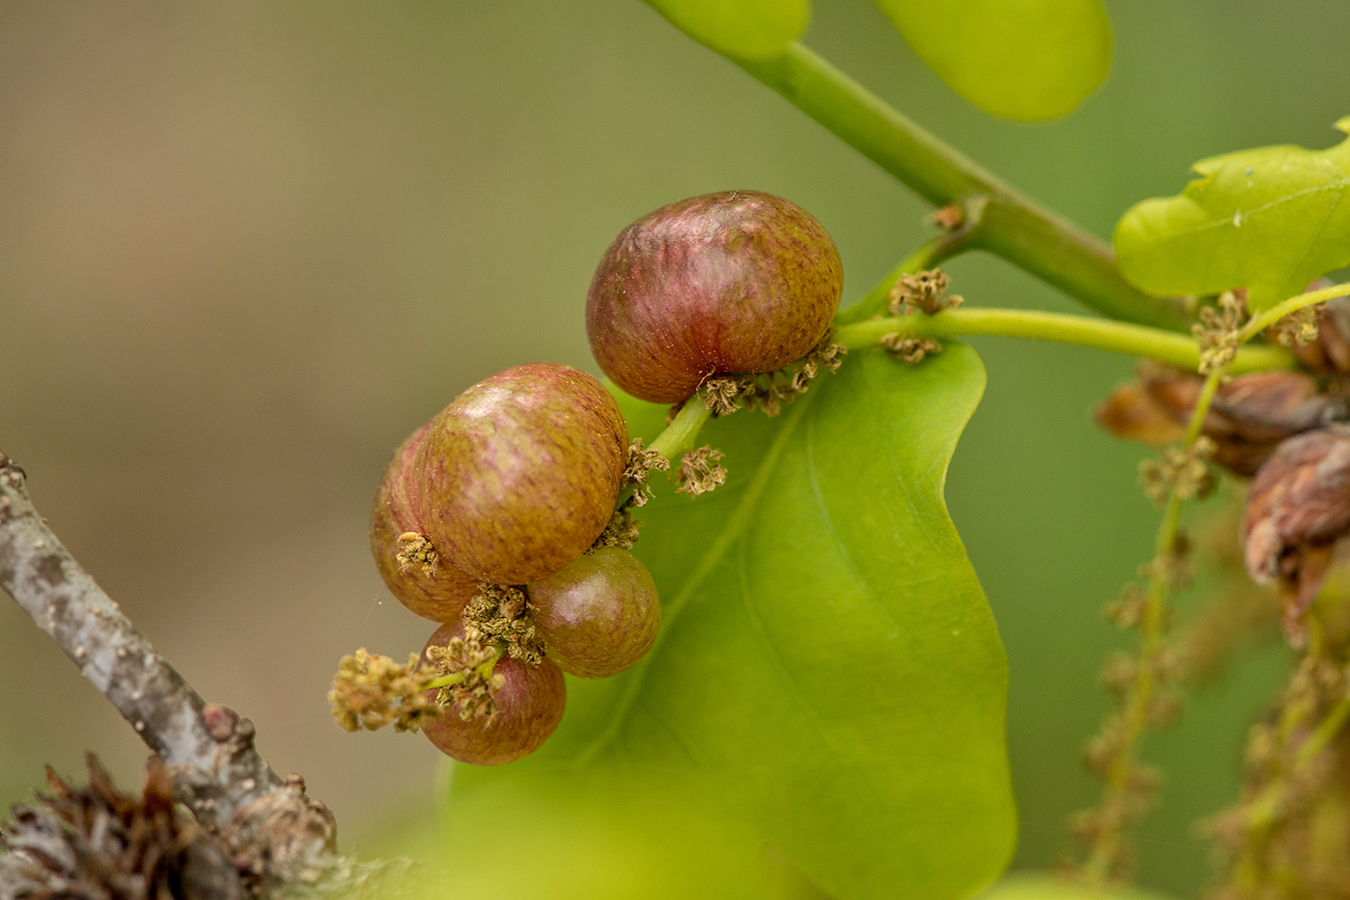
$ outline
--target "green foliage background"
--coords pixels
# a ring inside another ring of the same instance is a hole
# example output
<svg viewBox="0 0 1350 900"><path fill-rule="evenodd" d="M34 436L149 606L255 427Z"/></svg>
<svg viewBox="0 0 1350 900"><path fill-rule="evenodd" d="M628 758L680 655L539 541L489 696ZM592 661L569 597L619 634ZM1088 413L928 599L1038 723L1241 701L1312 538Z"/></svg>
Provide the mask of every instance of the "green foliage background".
<svg viewBox="0 0 1350 900"><path fill-rule="evenodd" d="M679 197L737 186L782 193L812 211L836 237L846 265L846 296L857 296L925 234L925 207L871 165L636 0L553 3L258 3L215 8L148 2L120 10L20 2L0 6L0 400L0 445L27 468L40 507L84 562L207 698L235 706L258 722L261 749L279 771L303 771L314 794L336 807L349 847L397 851L405 838L391 826L429 808L435 757L418 737L341 735L328 720L322 695L339 655L361 644L394 656L419 646L431 629L386 601L366 554L364 521L376 478L391 448L467 384L514 363L547 358L588 367L580 307L599 250L632 218ZM1099 612L1147 556L1156 516L1133 485L1139 452L1092 430L1090 406L1129 372L1130 361L1079 349L974 340L988 370L988 390L951 464L949 507L998 619L1010 667L1010 751L1021 816L1018 866L1044 866L1064 849L1063 815L1096 795L1077 758L1106 706L1094 673L1118 637ZM1275 142L1329 147L1346 99L1343 36L1350 13L1338 3L1114 3L1115 65L1104 87L1069 119L1031 127L994 120L966 105L917 61L870 2L817 2L807 42L924 125L1038 198L1104 236L1135 200L1179 192L1195 159ZM16 610L0 602L0 654L8 677L0 704L0 804L26 798L47 762L75 774L85 747L101 752L124 784L137 782L144 753L133 735ZM1207 868L1189 822L1231 797L1242 731L1283 661L1272 647L1196 698L1179 728L1150 743L1148 755L1168 768L1163 808L1141 831L1143 883L1179 892L1197 884ZM967 257L950 265L958 291L977 304L1072 310L1072 303L994 260Z"/></svg>

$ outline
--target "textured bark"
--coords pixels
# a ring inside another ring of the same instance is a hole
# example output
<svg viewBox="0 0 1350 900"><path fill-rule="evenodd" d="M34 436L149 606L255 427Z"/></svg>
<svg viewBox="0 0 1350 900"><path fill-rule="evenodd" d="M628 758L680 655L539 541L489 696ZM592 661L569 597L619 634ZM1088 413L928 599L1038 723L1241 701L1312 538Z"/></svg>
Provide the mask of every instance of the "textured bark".
<svg viewBox="0 0 1350 900"><path fill-rule="evenodd" d="M183 677L151 644L63 546L30 501L24 471L0 451L0 584L121 713L151 750L165 762L177 799L191 809L199 824L220 837L232 861L258 897L286 883L316 885L347 864L334 853L335 826L329 810L306 796L301 777L279 778L255 750L253 724L223 706L206 704Z"/></svg>

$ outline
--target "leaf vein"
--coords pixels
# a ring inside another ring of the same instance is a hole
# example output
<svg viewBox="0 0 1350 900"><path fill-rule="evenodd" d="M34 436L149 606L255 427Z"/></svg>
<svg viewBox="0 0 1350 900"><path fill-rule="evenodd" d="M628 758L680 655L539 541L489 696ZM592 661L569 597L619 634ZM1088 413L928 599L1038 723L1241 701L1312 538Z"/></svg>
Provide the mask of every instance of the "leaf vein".
<svg viewBox="0 0 1350 900"><path fill-rule="evenodd" d="M585 766L618 736L649 669L662 650L665 635L669 633L672 624L690 602L694 594L721 561L747 527L784 449L813 398L809 393L800 399L783 419L783 425L761 460L738 506L673 600L663 604L663 623L656 644L635 667L616 706L608 728L587 748L577 755L574 765L578 769Z"/></svg>

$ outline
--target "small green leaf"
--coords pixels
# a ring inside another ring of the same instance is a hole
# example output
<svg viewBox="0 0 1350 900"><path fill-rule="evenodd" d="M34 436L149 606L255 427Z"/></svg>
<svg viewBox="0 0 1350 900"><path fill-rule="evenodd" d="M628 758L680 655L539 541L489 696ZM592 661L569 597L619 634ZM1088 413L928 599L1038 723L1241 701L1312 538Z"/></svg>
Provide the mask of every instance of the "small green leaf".
<svg viewBox="0 0 1350 900"><path fill-rule="evenodd" d="M748 411L709 424L702 439L726 453L727 484L694 500L664 489L637 516L645 523L636 549L660 586L665 614L657 647L635 668L610 680L569 680L568 712L558 732L532 757L501 770L454 768L448 849L479 866L504 835L485 819L540 814L550 823L521 833L551 835L547 853L598 872L623 871L625 896L751 896L745 872L760 880L765 855L781 861L773 878L782 883L785 866L840 900L906 897L961 898L989 883L1006 866L1016 829L1005 746L1006 662L991 612L942 500L943 482L955 442L983 391L984 369L972 348L952 341L940 356L911 367L874 352L851 355L838 375L822 377L776 420ZM625 401L631 432L651 439L665 423L665 408ZM525 861L544 853L522 836L510 846ZM634 877L646 865L651 882L638 890ZM703 884L675 889L671 877ZM619 866L616 846L632 847Z"/></svg>
<svg viewBox="0 0 1350 900"><path fill-rule="evenodd" d="M1202 160L1193 166L1201 177L1190 182L1179 196L1146 200L1129 209L1117 225L1114 240L1119 266L1126 277L1144 290L1157 295L1209 295L1244 286L1248 288L1248 306L1256 312L1303 291L1316 277L1350 264L1350 138L1326 150L1312 151L1288 144L1231 153ZM1349 116L1335 124L1343 132L1350 132Z"/></svg>
<svg viewBox="0 0 1350 900"><path fill-rule="evenodd" d="M1093 887L1069 881L1046 874L1019 873L1000 882L984 894L979 895L978 900L1166 900L1163 896L1128 886L1102 887Z"/></svg>
<svg viewBox="0 0 1350 900"><path fill-rule="evenodd" d="M762 59L779 55L804 32L809 19L810 9L808 0L645 0L659 13L689 36L719 53L733 58Z"/></svg>
<svg viewBox="0 0 1350 900"><path fill-rule="evenodd" d="M983 111L1018 121L1043 121L1068 114L1102 83L1109 68L1111 56L1111 30L1108 15L1100 0L875 0L920 58L956 92Z"/></svg>

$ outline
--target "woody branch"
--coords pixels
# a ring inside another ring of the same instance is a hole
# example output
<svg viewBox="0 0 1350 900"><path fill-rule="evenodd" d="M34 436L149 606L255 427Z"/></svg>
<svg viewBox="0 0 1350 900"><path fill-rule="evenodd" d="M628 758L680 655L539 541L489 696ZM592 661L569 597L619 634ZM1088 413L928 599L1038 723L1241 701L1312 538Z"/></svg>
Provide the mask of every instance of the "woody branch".
<svg viewBox="0 0 1350 900"><path fill-rule="evenodd" d="M282 792L301 804L305 813L332 821L324 807L304 799L297 776L283 782L254 749L252 724L225 707L207 704L177 671L152 645L66 549L35 508L28 493L24 471L0 451L0 585L112 703L151 750L166 763L178 798L192 809L199 822L220 833L235 827Z"/></svg>

